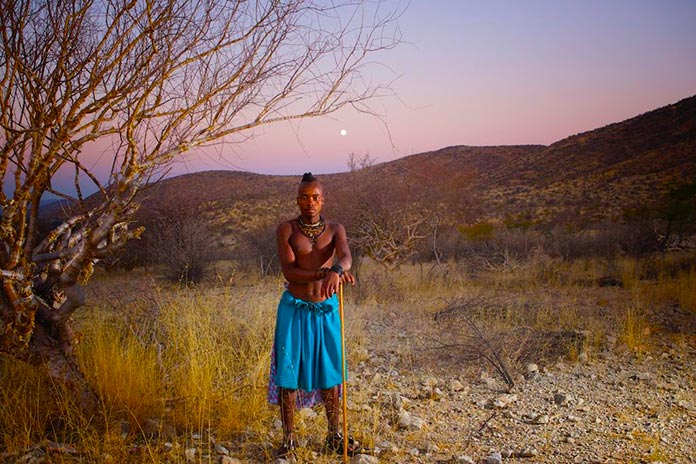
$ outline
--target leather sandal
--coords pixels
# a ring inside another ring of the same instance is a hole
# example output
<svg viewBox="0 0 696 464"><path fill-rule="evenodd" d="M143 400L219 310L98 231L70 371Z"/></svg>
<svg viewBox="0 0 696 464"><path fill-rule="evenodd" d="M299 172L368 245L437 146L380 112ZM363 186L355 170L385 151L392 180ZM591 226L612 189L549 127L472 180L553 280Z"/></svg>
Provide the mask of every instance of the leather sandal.
<svg viewBox="0 0 696 464"><path fill-rule="evenodd" d="M280 459L289 459L295 457L295 451L297 447L295 440L284 440L283 442L275 454L275 458Z"/></svg>
<svg viewBox="0 0 696 464"><path fill-rule="evenodd" d="M329 433L326 439L325 445L328 450L341 455L344 454L344 438L343 434L339 432ZM367 454L370 450L361 446L357 440L349 436L348 439L348 445L347 454L350 456L354 456L358 454Z"/></svg>

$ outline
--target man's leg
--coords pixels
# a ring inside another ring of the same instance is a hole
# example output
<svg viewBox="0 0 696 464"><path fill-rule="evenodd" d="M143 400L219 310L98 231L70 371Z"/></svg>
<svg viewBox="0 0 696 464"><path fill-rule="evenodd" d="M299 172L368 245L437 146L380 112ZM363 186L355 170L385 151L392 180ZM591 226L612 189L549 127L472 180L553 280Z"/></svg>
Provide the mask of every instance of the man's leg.
<svg viewBox="0 0 696 464"><path fill-rule="evenodd" d="M339 419L340 415L339 398L339 393L338 386L335 386L329 389L325 389L321 390L322 399L324 403L328 426L328 433L333 434L339 432Z"/></svg>
<svg viewBox="0 0 696 464"><path fill-rule="evenodd" d="M297 390L293 390L284 388L279 388L279 395L280 411L283 428L283 443L279 451L279 454L286 454L294 449L295 445L294 426L294 416L297 394Z"/></svg>

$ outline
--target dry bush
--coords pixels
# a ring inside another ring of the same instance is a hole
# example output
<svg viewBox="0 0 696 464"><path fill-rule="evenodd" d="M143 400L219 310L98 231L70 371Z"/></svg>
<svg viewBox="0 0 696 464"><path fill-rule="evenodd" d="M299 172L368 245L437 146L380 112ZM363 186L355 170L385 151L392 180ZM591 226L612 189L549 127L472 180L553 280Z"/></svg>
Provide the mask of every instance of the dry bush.
<svg viewBox="0 0 696 464"><path fill-rule="evenodd" d="M213 230L205 216L200 213L200 206L191 204L177 204L166 207L157 212L146 228L141 245L145 249L148 262L165 265L167 279L188 285L201 282L210 269L213 260L217 258L219 249L216 245Z"/></svg>
<svg viewBox="0 0 696 464"><path fill-rule="evenodd" d="M235 255L235 259L249 271L254 270L262 276L277 275L280 273L280 263L278 259L277 252L276 234L277 224L265 224L241 234L240 242Z"/></svg>

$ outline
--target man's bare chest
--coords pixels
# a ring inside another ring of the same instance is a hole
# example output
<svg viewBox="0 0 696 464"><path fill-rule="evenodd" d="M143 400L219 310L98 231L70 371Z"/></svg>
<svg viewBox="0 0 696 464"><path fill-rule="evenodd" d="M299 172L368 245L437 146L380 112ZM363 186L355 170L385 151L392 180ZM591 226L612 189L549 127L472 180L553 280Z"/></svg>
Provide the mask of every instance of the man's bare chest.
<svg viewBox="0 0 696 464"><path fill-rule="evenodd" d="M290 237L290 245L297 258L311 259L312 260L317 259L326 260L334 253L334 246L332 234L325 233L313 240L296 230Z"/></svg>

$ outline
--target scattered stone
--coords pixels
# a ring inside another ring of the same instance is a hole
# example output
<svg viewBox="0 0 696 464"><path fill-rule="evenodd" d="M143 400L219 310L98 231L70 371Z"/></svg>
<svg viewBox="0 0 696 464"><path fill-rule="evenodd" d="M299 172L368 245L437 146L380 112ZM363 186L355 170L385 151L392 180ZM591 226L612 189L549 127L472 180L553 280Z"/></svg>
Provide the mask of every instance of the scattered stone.
<svg viewBox="0 0 696 464"><path fill-rule="evenodd" d="M425 424L425 420L418 417L412 416L406 411L402 410L399 415L398 424L399 428L403 429L412 430L418 430L422 429Z"/></svg>
<svg viewBox="0 0 696 464"><path fill-rule="evenodd" d="M529 363L526 367L525 377L530 380L533 379L537 378L539 375L539 369L538 365L534 363Z"/></svg>
<svg viewBox="0 0 696 464"><path fill-rule="evenodd" d="M361 360L365 360L369 358L369 353L367 349L365 348L358 348L354 351L353 355L355 359L359 361Z"/></svg>
<svg viewBox="0 0 696 464"><path fill-rule="evenodd" d="M515 456L521 458L530 458L535 457L538 455L538 451L534 448L526 447L519 451L519 452L515 453Z"/></svg>
<svg viewBox="0 0 696 464"><path fill-rule="evenodd" d="M486 464L502 464L502 456L500 452L494 452L486 458Z"/></svg>
<svg viewBox="0 0 696 464"><path fill-rule="evenodd" d="M420 455L420 451L416 448L412 448L409 452L410 455L415 457Z"/></svg>
<svg viewBox="0 0 696 464"><path fill-rule="evenodd" d="M540 414L540 415L534 418L533 421L534 424L538 424L542 425L544 424L548 424L550 420L549 415L545 414Z"/></svg>
<svg viewBox="0 0 696 464"><path fill-rule="evenodd" d="M498 408L505 408L513 403L515 403L518 399L517 395L513 394L504 394L497 398L493 403L494 406Z"/></svg>
<svg viewBox="0 0 696 464"><path fill-rule="evenodd" d="M564 392L556 392L554 395L554 403L559 406L567 406L570 401L570 395Z"/></svg>
<svg viewBox="0 0 696 464"><path fill-rule="evenodd" d="M453 392L458 392L464 390L464 386L460 381L456 379L451 379L448 385L449 390Z"/></svg>
<svg viewBox="0 0 696 464"><path fill-rule="evenodd" d="M587 352L586 351L582 351L578 356L578 362L582 364L588 364L589 362L589 356Z"/></svg>
<svg viewBox="0 0 696 464"><path fill-rule="evenodd" d="M434 387L438 385L439 383L438 379L433 377L428 377L424 379L423 379L421 383L423 385L429 387Z"/></svg>
<svg viewBox="0 0 696 464"><path fill-rule="evenodd" d="M241 464L243 463L239 459L233 458L229 456L221 456L219 460L219 464Z"/></svg>
<svg viewBox="0 0 696 464"><path fill-rule="evenodd" d="M455 459L455 463L458 464L476 464L474 460L470 457L466 455L460 455L462 456L457 456Z"/></svg>
<svg viewBox="0 0 696 464"><path fill-rule="evenodd" d="M197 449L195 448L188 448L189 449L186 449L184 455L185 453L186 462L190 463L194 463L196 461L196 457Z"/></svg>
<svg viewBox="0 0 696 464"><path fill-rule="evenodd" d="M571 415L567 416L567 421L575 423L580 422L581 418L580 418L576 416Z"/></svg>
<svg viewBox="0 0 696 464"><path fill-rule="evenodd" d="M379 459L375 456L367 455L363 454L359 454L354 456L351 458L351 464L377 464L379 463Z"/></svg>

